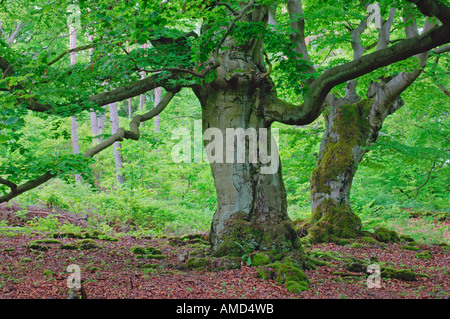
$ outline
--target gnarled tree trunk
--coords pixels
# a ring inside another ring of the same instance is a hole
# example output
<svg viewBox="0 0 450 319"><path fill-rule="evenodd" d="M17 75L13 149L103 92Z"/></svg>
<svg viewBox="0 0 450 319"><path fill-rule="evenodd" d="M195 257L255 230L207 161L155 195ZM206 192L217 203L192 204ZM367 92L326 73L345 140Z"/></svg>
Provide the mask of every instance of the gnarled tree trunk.
<svg viewBox="0 0 450 319"><path fill-rule="evenodd" d="M216 154L221 151L216 148L212 153L214 158L210 158L210 164L216 187L218 206L213 218L210 235L210 239L215 255L243 254L241 246L250 250L291 250L300 248L299 240L294 230L293 225L287 214L286 194L282 178L278 154L274 149L274 142L271 138L271 132L262 115L262 95L269 94L271 87L247 81L240 77L232 83L228 82L224 87L218 87L216 81L209 87L196 90L196 94L200 99L203 111L203 130L206 148L221 138L215 135L209 143L207 130L211 128L218 128L223 141L222 158ZM245 162L241 163L235 155L245 143ZM239 139L234 144L234 135L240 129L247 134L247 138ZM263 159L267 164L261 163L261 155L266 149L270 154L270 161ZM251 143L256 143L257 153L252 152ZM257 154L257 161L252 161L251 154ZM266 132L268 139L261 138ZM234 159L230 161L230 154ZM251 138L257 135L257 139Z"/></svg>
<svg viewBox="0 0 450 319"><path fill-rule="evenodd" d="M301 248L299 239L287 214L287 199L282 177L279 156L273 140L269 121L265 117L265 112L274 94L273 84L268 76L260 76L267 73L263 62L261 41L254 39L245 44L237 43L230 37L225 41L224 45L233 49L218 52L214 59L221 64L216 70L217 78L210 83L194 88L195 93L199 99L202 109L203 134L206 153L211 155L209 159L217 193L217 209L213 217L210 233L213 255L242 255L244 250L268 250L291 251ZM243 18L267 23L268 13L266 8L262 7ZM245 156L240 157L242 148L245 144ZM234 143L235 134L239 136L239 129L242 134ZM216 133L212 134L208 129L213 129ZM211 150L213 144L218 146ZM270 154L269 159L263 155Z"/></svg>

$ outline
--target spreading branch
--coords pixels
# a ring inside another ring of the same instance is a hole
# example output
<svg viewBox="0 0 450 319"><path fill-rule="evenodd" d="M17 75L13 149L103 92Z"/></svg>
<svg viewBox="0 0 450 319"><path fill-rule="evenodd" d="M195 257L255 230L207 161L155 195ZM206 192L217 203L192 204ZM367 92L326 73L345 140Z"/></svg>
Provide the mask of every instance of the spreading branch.
<svg viewBox="0 0 450 319"><path fill-rule="evenodd" d="M147 121L160 114L166 107L180 88L175 88L171 91L168 91L158 105L148 112L142 115L138 115L133 118L129 124L130 128L128 131L123 128L119 128L116 133L107 139L86 151L81 155L85 158L92 157L114 144L115 142L119 142L125 139L138 140L140 137L139 127L141 123ZM0 183L8 186L12 189L10 192L0 197L0 203L8 201L27 191L39 186L57 176L58 172L47 171L47 172L36 178L18 186L11 182L0 178Z"/></svg>
<svg viewBox="0 0 450 319"><path fill-rule="evenodd" d="M357 59L342 65L337 66L327 70L312 83L309 88L310 90L309 95L303 104L298 106L293 105L275 97L271 97L266 112L266 118L269 122L276 121L287 124L296 125L306 125L311 123L319 116L323 109L323 104L328 94L331 90L335 86L369 73L377 69L406 59L410 57L430 50L434 48L450 42L450 33L445 26L439 26L432 29L419 35L401 41L391 46L363 56Z"/></svg>
<svg viewBox="0 0 450 319"><path fill-rule="evenodd" d="M252 8L255 2L255 0L251 0L248 4L244 6L237 16L231 21L226 30L225 33L217 45L215 51L214 56L216 61L218 61L218 59L219 51L229 34L236 23L238 21Z"/></svg>

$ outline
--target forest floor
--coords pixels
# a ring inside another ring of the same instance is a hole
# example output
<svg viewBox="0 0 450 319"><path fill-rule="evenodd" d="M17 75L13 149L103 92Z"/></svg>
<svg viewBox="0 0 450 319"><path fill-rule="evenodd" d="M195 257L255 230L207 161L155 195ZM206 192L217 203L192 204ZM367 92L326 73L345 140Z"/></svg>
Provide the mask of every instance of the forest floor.
<svg viewBox="0 0 450 319"><path fill-rule="evenodd" d="M0 226L0 299L68 299L68 265L79 265L84 289L88 299L294 299L448 299L450 295L450 251L444 246L419 244L415 250L404 250L405 243L392 243L380 245L363 244L356 248L345 245L341 246L333 243L311 245L305 249L316 258L330 263L305 272L310 282L308 291L289 293L284 284L279 284L275 281L257 278L258 266L249 266L243 261L238 269L214 271L190 270L181 267L180 256L196 249L201 244L203 235L182 238L154 237L138 238L126 235L113 242L109 236L98 236L93 238L98 247L72 249L84 239L52 236L48 233L23 230L28 226L14 227ZM412 282L382 277L380 288L369 288L367 284L368 274L350 272L344 266L343 261L346 257L369 258L382 265L400 269L409 269L418 274ZM132 249L137 246L154 248L160 251L152 257L138 254ZM432 254L426 259L417 258L417 253L428 251Z"/></svg>

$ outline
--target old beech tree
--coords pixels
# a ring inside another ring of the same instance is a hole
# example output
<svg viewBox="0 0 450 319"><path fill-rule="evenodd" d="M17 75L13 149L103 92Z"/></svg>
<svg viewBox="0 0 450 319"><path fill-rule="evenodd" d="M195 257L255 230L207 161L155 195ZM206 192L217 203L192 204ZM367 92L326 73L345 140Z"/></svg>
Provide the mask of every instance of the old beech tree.
<svg viewBox="0 0 450 319"><path fill-rule="evenodd" d="M369 28L367 7L371 2L345 0L339 1L261 0L239 1L202 1L192 0L132 1L83 1L80 5L86 34L93 35L93 42L70 51L95 50L90 67L80 67L72 70L58 69L59 62L71 52L64 49L40 62L41 66L32 70L40 76L26 76L27 71L19 56L4 40L1 45L0 58L1 77L11 82L1 88L3 96L9 96L14 103L31 111L70 116L134 97L159 87L166 92L157 106L147 113L133 117L128 127L118 129L116 133L83 153L83 157L90 158L118 141L140 139L139 125L161 113L182 88L191 88L201 103L203 129L218 128L224 133L227 128L267 129L270 136L271 123L278 122L290 125L308 125L324 114L326 126L317 165L311 176L312 217L307 226L312 240L327 240L336 237L355 237L362 223L351 208L349 197L352 180L366 147L375 141L384 119L402 105L400 95L419 75L426 63L428 52L450 42L450 7L438 0L418 0L382 1L375 34ZM296 250L302 246L287 213L287 200L280 167L270 175L261 171L265 164L249 162L243 163L210 163L215 183L218 207L213 217L209 238L215 256L240 253L236 242L243 243L254 249ZM349 37L339 40L353 50L353 59L326 67L314 62L309 53L315 48L304 39L335 34L333 25L346 27ZM0 202L5 202L55 177L59 172L49 169L39 176L23 181L0 174L0 182L9 189L0 198ZM68 81L74 76L83 77L75 94L44 100L38 90L48 85L43 72L53 75L53 81ZM412 67L388 76L380 76L363 89L358 83L358 78L415 56ZM315 27L314 8L336 8L349 14L338 19L330 12L331 24L321 30ZM286 72L285 83L295 88L297 103L293 104L277 93L275 70ZM404 36L391 40L393 21ZM137 45L128 52L126 48L131 42ZM112 89L104 93L105 80Z"/></svg>

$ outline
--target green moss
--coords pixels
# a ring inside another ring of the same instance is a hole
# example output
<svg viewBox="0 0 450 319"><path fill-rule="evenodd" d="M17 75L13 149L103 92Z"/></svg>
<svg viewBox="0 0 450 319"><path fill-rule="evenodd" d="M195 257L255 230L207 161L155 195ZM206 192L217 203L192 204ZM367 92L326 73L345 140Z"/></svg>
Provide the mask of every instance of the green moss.
<svg viewBox="0 0 450 319"><path fill-rule="evenodd" d="M96 249L100 248L99 244L92 239L83 239L77 242L77 246L81 249L85 250Z"/></svg>
<svg viewBox="0 0 450 319"><path fill-rule="evenodd" d="M365 273L368 265L368 263L362 260L355 260L357 259L353 260L347 261L345 265L343 266L349 271L354 272Z"/></svg>
<svg viewBox="0 0 450 319"><path fill-rule="evenodd" d="M415 246L406 245L401 247L401 248L405 250L419 251L421 249Z"/></svg>
<svg viewBox="0 0 450 319"><path fill-rule="evenodd" d="M28 247L29 249L39 251L46 251L50 248L49 247L44 245L32 243L33 244L29 244Z"/></svg>
<svg viewBox="0 0 450 319"><path fill-rule="evenodd" d="M94 273L100 270L100 268L96 266L90 266L92 267L88 267L87 270L92 273Z"/></svg>
<svg viewBox="0 0 450 319"><path fill-rule="evenodd" d="M235 269L240 267L241 263L241 259L237 257L229 256L217 258L213 257L193 257L189 258L185 264L186 269L193 270L213 270L217 271L227 269Z"/></svg>
<svg viewBox="0 0 450 319"><path fill-rule="evenodd" d="M59 247L60 249L73 250L79 249L79 246L73 243L69 243L67 244L63 244Z"/></svg>
<svg viewBox="0 0 450 319"><path fill-rule="evenodd" d="M160 255L162 254L161 250L158 249L154 247L149 246L145 247L140 246L136 246L132 248L131 247L130 251L137 255Z"/></svg>
<svg viewBox="0 0 450 319"><path fill-rule="evenodd" d="M420 246L420 244L414 241L413 242L409 242L408 245L411 246Z"/></svg>
<svg viewBox="0 0 450 319"><path fill-rule="evenodd" d="M129 250L135 254L141 254L141 255L145 254L145 248L140 246L136 246L132 248Z"/></svg>
<svg viewBox="0 0 450 319"><path fill-rule="evenodd" d="M341 242L345 239L351 238L355 238L361 228L361 221L360 219L347 204L338 204L331 199L322 200L321 204L316 207L312 213L311 218L313 225L309 228L307 237L310 241L315 243L320 242Z"/></svg>
<svg viewBox="0 0 450 319"><path fill-rule="evenodd" d="M49 238L47 239L37 240L30 242L30 244L32 243L41 244L39 243L44 243L53 244L51 243L61 244L61 241L55 239L51 239Z"/></svg>
<svg viewBox="0 0 450 319"><path fill-rule="evenodd" d="M387 267L382 269L381 273L381 277L391 278L406 281L415 281L416 279L416 274L412 271L408 269L396 269Z"/></svg>
<svg viewBox="0 0 450 319"><path fill-rule="evenodd" d="M354 164L353 151L354 146L358 144L365 145L365 134L370 127L369 121L367 119L367 115L370 109L373 99L367 99L354 104L340 106L337 110L338 113L332 127L332 131L340 137L335 141L328 141L325 145L322 151L322 157L319 163L312 173L311 178L312 193L328 193L332 190L329 185L330 181L336 181L339 175L351 169Z"/></svg>
<svg viewBox="0 0 450 319"><path fill-rule="evenodd" d="M317 259L316 259L309 257L309 259L313 265L320 266L332 266L332 263L325 261Z"/></svg>
<svg viewBox="0 0 450 319"><path fill-rule="evenodd" d="M354 243L352 244L348 247L353 248L362 248L365 246L360 243Z"/></svg>
<svg viewBox="0 0 450 319"><path fill-rule="evenodd" d="M248 254L254 251L259 250L263 251L270 250L275 250L285 252L301 249L301 245L298 237L295 231L291 220L287 217L283 221L266 222L260 225L257 221L247 220L247 215L243 213L234 213L231 217L224 221L225 225L219 234L212 234L211 239L213 246L213 256L217 257L224 256L233 256L240 257L244 254Z"/></svg>
<svg viewBox="0 0 450 319"><path fill-rule="evenodd" d="M363 237L359 238L359 242L360 240L363 244L364 243L371 245L380 246L384 245L376 240L376 239L372 237L366 236L367 237Z"/></svg>
<svg viewBox="0 0 450 319"><path fill-rule="evenodd" d="M279 262L280 261L267 265L267 269L273 269L272 278L280 284L284 283L288 281L308 281L307 277L301 269L297 265L290 261L285 261Z"/></svg>
<svg viewBox="0 0 450 319"><path fill-rule="evenodd" d="M431 259L433 256L432 252L428 250L424 251L420 253L417 253L415 256L416 258L421 259Z"/></svg>
<svg viewBox="0 0 450 319"><path fill-rule="evenodd" d="M401 236L400 234L400 239L401 241L414 242L413 236L412 238L410 235L406 235L402 234Z"/></svg>
<svg viewBox="0 0 450 319"><path fill-rule="evenodd" d="M286 288L289 292L294 293L299 293L303 291L307 291L308 289L308 283L304 281L299 281L301 282L295 281L290 281L286 282Z"/></svg>
<svg viewBox="0 0 450 319"><path fill-rule="evenodd" d="M81 234L72 232L61 232L59 233L55 233L53 234L53 238L76 238L80 239L84 237Z"/></svg>
<svg viewBox="0 0 450 319"><path fill-rule="evenodd" d="M147 254L146 257L150 259L163 259L168 257L166 255L156 254Z"/></svg>
<svg viewBox="0 0 450 319"><path fill-rule="evenodd" d="M260 252L261 253L256 253L252 255L252 265L255 266L259 266L269 264L271 261L270 257L268 254Z"/></svg>
<svg viewBox="0 0 450 319"><path fill-rule="evenodd" d="M381 242L388 243L396 243L400 241L400 238L396 231L387 229L388 228L380 227L375 231L374 235L377 240Z"/></svg>
<svg viewBox="0 0 450 319"><path fill-rule="evenodd" d="M51 271L52 270L46 269L43 271L43 275L47 277L48 277L53 275L53 272Z"/></svg>

